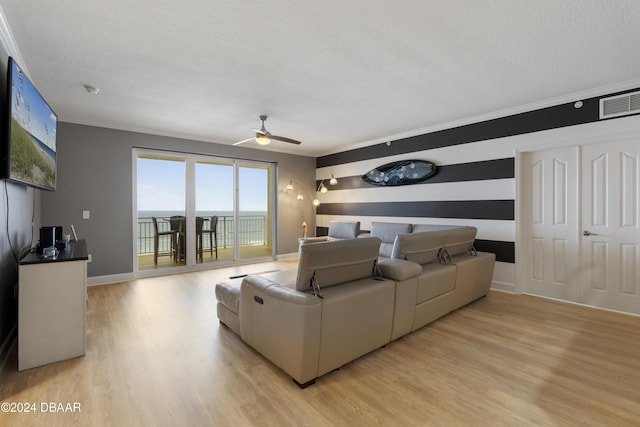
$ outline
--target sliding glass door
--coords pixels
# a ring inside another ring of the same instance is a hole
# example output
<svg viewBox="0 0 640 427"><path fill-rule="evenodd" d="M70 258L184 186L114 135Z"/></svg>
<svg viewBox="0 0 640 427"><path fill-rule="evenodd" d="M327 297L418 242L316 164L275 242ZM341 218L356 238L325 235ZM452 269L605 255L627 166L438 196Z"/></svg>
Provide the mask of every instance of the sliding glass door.
<svg viewBox="0 0 640 427"><path fill-rule="evenodd" d="M177 156L157 154L145 154L137 157L137 197L136 246L138 266L138 270L149 270L185 266L186 255L185 251L186 245L185 223L186 217L186 159Z"/></svg>
<svg viewBox="0 0 640 427"><path fill-rule="evenodd" d="M235 202L234 197L235 166L233 161L225 160L212 160L200 159L195 162L195 212L197 220L203 223L201 236L197 234L197 238L202 238L202 256L197 253L196 262L202 262L231 261L235 260L233 240Z"/></svg>
<svg viewBox="0 0 640 427"><path fill-rule="evenodd" d="M137 204L136 227L137 271L155 270L166 268L187 269L201 264L230 263L274 256L275 252L273 242L274 233L275 181L274 164L242 161L197 155L152 152L148 150L135 150Z"/></svg>
<svg viewBox="0 0 640 427"><path fill-rule="evenodd" d="M271 256L273 252L272 244L273 230L272 224L273 220L272 215L273 209L270 205L273 198L272 190L273 170L270 164L238 164L238 221L237 234L238 256L242 259Z"/></svg>

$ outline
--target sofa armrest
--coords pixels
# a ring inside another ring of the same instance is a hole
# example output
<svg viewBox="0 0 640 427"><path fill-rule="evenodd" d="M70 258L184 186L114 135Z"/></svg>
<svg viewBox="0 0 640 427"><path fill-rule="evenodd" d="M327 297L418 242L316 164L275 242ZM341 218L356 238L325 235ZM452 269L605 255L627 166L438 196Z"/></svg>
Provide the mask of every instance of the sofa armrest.
<svg viewBox="0 0 640 427"><path fill-rule="evenodd" d="M329 240L328 236L320 236L318 237L308 237L300 238L299 242L302 244L312 243L325 242Z"/></svg>
<svg viewBox="0 0 640 427"><path fill-rule="evenodd" d="M400 259L381 259L378 263L382 276L396 281L401 282L420 275L422 273L422 269L421 265L414 262Z"/></svg>
<svg viewBox="0 0 640 427"><path fill-rule="evenodd" d="M321 318L321 299L314 296L279 284L264 277L251 275L244 278L241 285L240 314L241 336L244 341L288 374L301 385L317 377L320 346Z"/></svg>

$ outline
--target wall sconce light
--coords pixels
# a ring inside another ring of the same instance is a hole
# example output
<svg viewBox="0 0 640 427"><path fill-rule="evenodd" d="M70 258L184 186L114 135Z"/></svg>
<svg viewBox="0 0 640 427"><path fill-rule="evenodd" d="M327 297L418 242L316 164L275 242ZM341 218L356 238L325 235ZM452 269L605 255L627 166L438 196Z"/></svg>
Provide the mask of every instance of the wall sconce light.
<svg viewBox="0 0 640 427"><path fill-rule="evenodd" d="M292 180L290 180L290 183L285 186L287 187L285 187L288 192L289 190L289 192L293 190L293 187Z"/></svg>
<svg viewBox="0 0 640 427"><path fill-rule="evenodd" d="M324 184L324 180L321 180L321 181L316 192L319 192L323 194L327 192L328 190L326 186ZM320 202L317 196L316 196L313 201L313 205L317 207L318 206L320 205Z"/></svg>
<svg viewBox="0 0 640 427"><path fill-rule="evenodd" d="M296 198L298 200L304 200L304 198L301 191L300 191Z"/></svg>

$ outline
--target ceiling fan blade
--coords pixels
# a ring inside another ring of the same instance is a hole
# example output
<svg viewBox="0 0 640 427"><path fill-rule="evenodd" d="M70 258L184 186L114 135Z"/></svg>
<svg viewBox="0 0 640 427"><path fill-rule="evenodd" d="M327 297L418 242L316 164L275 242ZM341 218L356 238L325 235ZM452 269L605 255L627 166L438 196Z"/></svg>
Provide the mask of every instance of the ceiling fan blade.
<svg viewBox="0 0 640 427"><path fill-rule="evenodd" d="M257 134L260 134L268 136L271 136L269 132L265 130L253 129L251 130Z"/></svg>
<svg viewBox="0 0 640 427"><path fill-rule="evenodd" d="M250 138L248 139L242 140L234 143L231 145L235 145L234 146L242 144L250 141L254 141L256 139L254 138Z"/></svg>
<svg viewBox="0 0 640 427"><path fill-rule="evenodd" d="M301 143L300 141L285 137L273 135L270 135L271 140L272 139L281 141L298 145L302 144Z"/></svg>

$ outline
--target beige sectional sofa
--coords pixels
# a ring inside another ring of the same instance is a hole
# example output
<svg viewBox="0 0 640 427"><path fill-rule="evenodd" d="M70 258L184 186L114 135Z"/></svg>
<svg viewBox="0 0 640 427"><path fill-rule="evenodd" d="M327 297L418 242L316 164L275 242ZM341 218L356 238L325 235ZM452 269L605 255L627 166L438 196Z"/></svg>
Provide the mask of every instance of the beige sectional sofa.
<svg viewBox="0 0 640 427"><path fill-rule="evenodd" d="M310 385L318 377L390 342L393 319L395 282L375 276L380 240L372 239L352 239L301 245L298 272L283 272L266 275L247 276L242 280L239 291L239 332L243 340L288 374L301 386ZM223 296L238 291L232 282L216 285L219 318L224 323L228 308L219 306L228 303L229 299Z"/></svg>
<svg viewBox="0 0 640 427"><path fill-rule="evenodd" d="M293 378L302 387L311 384L319 377L418 328L486 294L490 287L495 254L474 253L473 246L476 231L474 227L421 226L373 223L369 237L314 243L310 242L300 245L298 270L249 276L216 285L218 318L251 346Z"/></svg>
<svg viewBox="0 0 640 427"><path fill-rule="evenodd" d="M477 231L476 227L462 226L386 223L377 223L373 222L370 234L361 237L375 236L382 239L379 266L383 276L396 280L396 301L394 325L392 340L421 327L487 294L491 285L495 261L495 254L476 251L473 245ZM409 266L419 265L420 271L415 275L406 275ZM395 236L391 244L391 235L398 230L409 231Z"/></svg>

